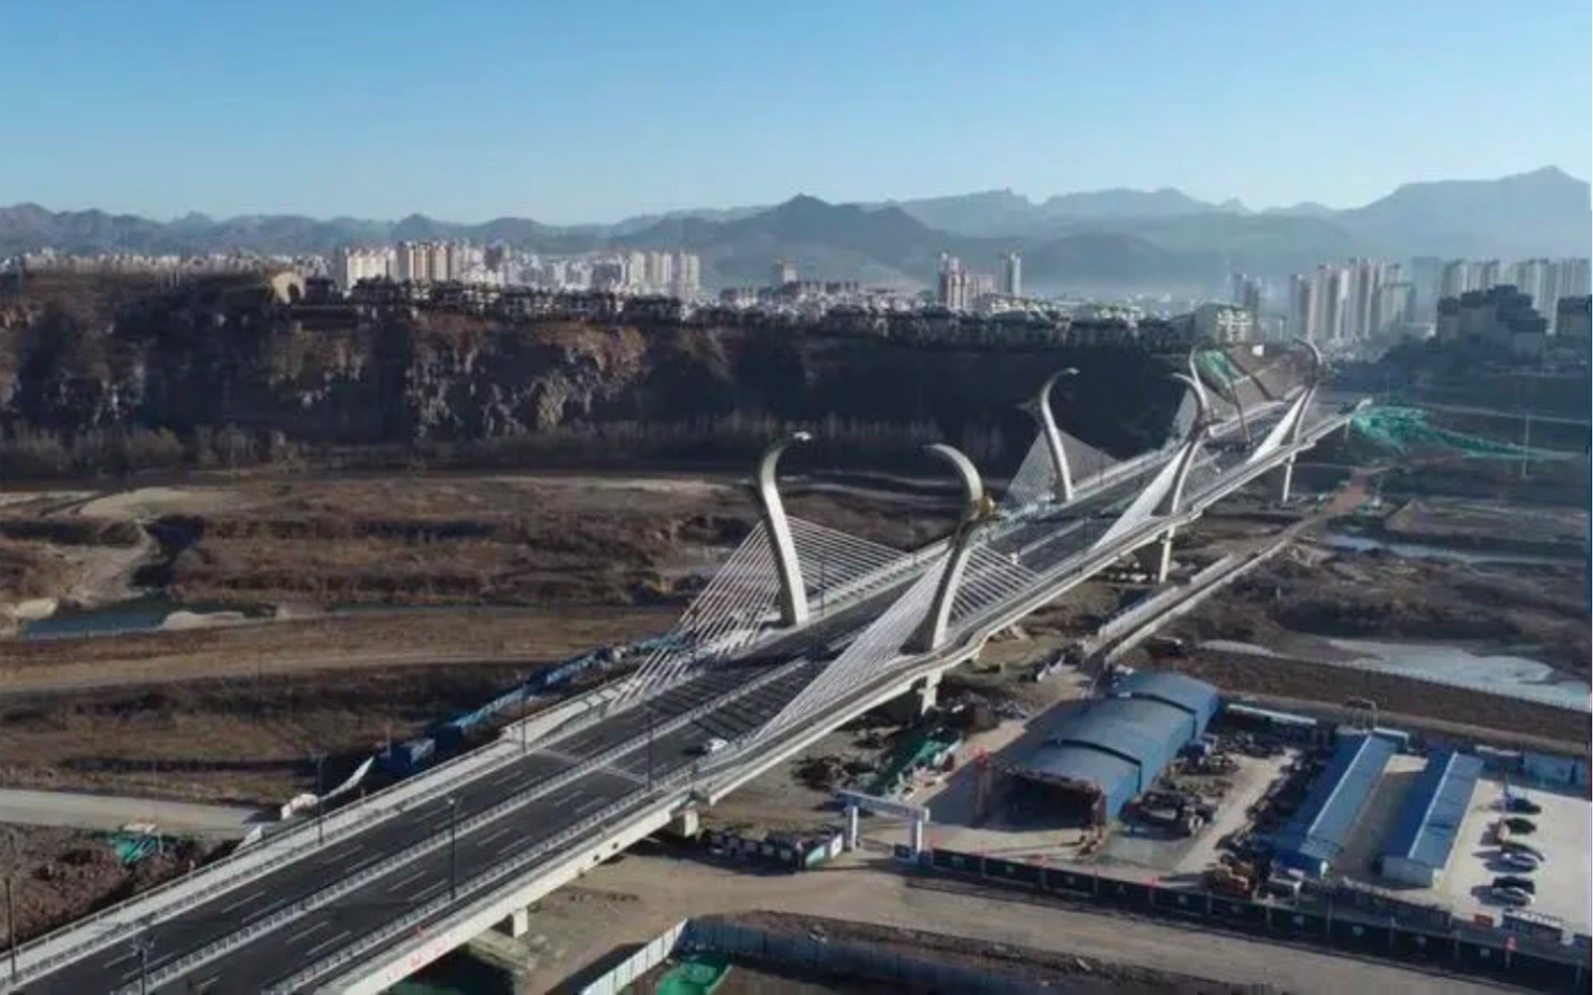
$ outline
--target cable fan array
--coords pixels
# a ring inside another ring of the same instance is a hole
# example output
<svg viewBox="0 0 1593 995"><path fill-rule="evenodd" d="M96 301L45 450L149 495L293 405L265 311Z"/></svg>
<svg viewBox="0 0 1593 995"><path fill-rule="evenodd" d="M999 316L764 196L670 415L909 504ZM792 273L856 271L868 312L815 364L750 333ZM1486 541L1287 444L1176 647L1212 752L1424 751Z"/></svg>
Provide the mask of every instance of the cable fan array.
<svg viewBox="0 0 1593 995"><path fill-rule="evenodd" d="M662 690L697 669L732 656L769 631L776 623L780 578L767 528L761 523L750 532L693 601L659 649L648 655L615 697L616 706ZM816 616L839 604L844 596L868 587L873 580L891 575L910 559L909 554L798 518L788 519L808 598Z"/></svg>

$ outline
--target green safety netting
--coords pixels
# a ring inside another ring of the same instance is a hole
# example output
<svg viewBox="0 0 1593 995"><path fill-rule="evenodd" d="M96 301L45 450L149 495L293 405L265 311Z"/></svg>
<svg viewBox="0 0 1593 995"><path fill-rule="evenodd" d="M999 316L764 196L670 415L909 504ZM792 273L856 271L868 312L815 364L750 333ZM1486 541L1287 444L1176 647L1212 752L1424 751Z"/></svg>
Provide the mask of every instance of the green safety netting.
<svg viewBox="0 0 1593 995"><path fill-rule="evenodd" d="M1372 406L1354 414L1351 425L1356 432L1375 443L1399 453L1412 449L1443 448L1459 451L1466 458L1512 460L1543 460L1573 458L1575 454L1531 449L1509 443L1464 434L1432 425L1425 411L1415 408L1388 406Z"/></svg>
<svg viewBox="0 0 1593 995"><path fill-rule="evenodd" d="M118 860L125 866L131 867L159 851L161 842L158 837L144 834L115 834L109 837L109 842Z"/></svg>
<svg viewBox="0 0 1593 995"><path fill-rule="evenodd" d="M900 788L909 771L918 767L932 766L957 744L944 738L944 734L937 731L918 734L895 753L885 768L876 779L870 790L877 796L889 796Z"/></svg>
<svg viewBox="0 0 1593 995"><path fill-rule="evenodd" d="M731 964L723 958L704 955L693 955L675 967L658 982L655 995L710 995L723 984L731 969Z"/></svg>
<svg viewBox="0 0 1593 995"><path fill-rule="evenodd" d="M1207 350L1197 353L1196 362L1200 369L1218 383L1226 385L1242 380L1245 376L1226 352L1215 350Z"/></svg>

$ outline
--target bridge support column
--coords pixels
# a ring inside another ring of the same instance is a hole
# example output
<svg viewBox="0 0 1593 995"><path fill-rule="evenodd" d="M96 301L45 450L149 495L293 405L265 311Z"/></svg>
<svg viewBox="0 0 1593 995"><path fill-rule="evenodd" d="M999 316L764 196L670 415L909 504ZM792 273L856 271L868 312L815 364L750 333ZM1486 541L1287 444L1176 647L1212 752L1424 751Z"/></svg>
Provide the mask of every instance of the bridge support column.
<svg viewBox="0 0 1593 995"><path fill-rule="evenodd" d="M498 931L511 938L520 938L530 931L530 908L521 908L516 910L508 917L498 924Z"/></svg>
<svg viewBox="0 0 1593 995"><path fill-rule="evenodd" d="M912 852L915 856L924 852L927 824L927 819L923 816L914 819L911 825L910 847Z"/></svg>
<svg viewBox="0 0 1593 995"><path fill-rule="evenodd" d="M858 849L860 832L860 809L855 805L848 805L845 810L846 818L845 836L843 842L844 848L848 851L854 851Z"/></svg>
<svg viewBox="0 0 1593 995"><path fill-rule="evenodd" d="M695 839L701 831L700 816L696 809L686 809L675 816L670 824L669 832L684 839Z"/></svg>
<svg viewBox="0 0 1593 995"><path fill-rule="evenodd" d="M918 715L922 717L928 715L938 706L938 691L941 681L941 674L927 676L915 690L916 707Z"/></svg>
<svg viewBox="0 0 1593 995"><path fill-rule="evenodd" d="M1161 536L1157 543L1154 564L1154 576L1156 585L1162 585L1167 583L1172 563L1172 554L1174 534L1175 530L1170 529Z"/></svg>
<svg viewBox="0 0 1593 995"><path fill-rule="evenodd" d="M1295 463L1295 458L1291 456L1284 462L1280 490L1280 504L1287 505L1291 497L1292 480Z"/></svg>
<svg viewBox="0 0 1593 995"><path fill-rule="evenodd" d="M806 432L796 432L766 448L758 464L755 488L762 520L771 545L780 582L780 608L783 625L798 628L809 620L809 608L805 584L791 531L777 484L777 468L780 457L791 444L808 442L812 436Z"/></svg>
<svg viewBox="0 0 1593 995"><path fill-rule="evenodd" d="M947 461L956 471L964 488L964 510L952 538L950 552L940 578L934 598L924 620L909 639L904 648L913 653L929 653L939 648L945 640L955 595L972 549L971 540L986 511L987 502L978 471L967 457L954 447L942 444L934 444L927 447L928 451Z"/></svg>
<svg viewBox="0 0 1593 995"><path fill-rule="evenodd" d="M1077 368L1068 368L1052 375L1043 383L1035 397L1022 406L1038 423L1052 462L1054 475L1053 498L1064 503L1072 501L1074 492L1071 470L1050 403L1050 394L1055 383L1063 377L1078 375Z"/></svg>

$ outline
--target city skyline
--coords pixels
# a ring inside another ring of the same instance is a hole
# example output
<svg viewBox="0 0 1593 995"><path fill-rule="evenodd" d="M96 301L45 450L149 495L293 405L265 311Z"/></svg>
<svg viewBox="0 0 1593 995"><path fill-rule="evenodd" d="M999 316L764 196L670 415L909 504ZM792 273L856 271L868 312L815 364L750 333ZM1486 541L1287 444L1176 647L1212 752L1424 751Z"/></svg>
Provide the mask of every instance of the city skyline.
<svg viewBox="0 0 1593 995"><path fill-rule="evenodd" d="M660 19L622 0L597 11L560 10L558 17L482 4L322 9L290 2L270 7L170 3L124 8L69 2L8 8L0 56L0 131L8 140L0 200L166 217L291 212L315 216L400 217L413 213L468 222L507 214L567 225L679 209L770 204L801 190L833 202L877 201L1010 188L1036 198L1080 190L1174 188L1211 203L1237 198L1254 209L1312 201L1339 208L1363 205L1408 182L1517 174L1551 163L1579 178L1590 175L1588 8L1555 2L1531 17L1499 18L1493 5L1416 0L1393 7L1346 0L1304 33L1288 7L1258 0L1234 0L1203 16L1150 0L1080 9L1026 0L972 23L924 16L917 5L825 3L753 12L733 4L703 3L692 18ZM1534 53L1480 87L1471 82L1501 48ZM1510 120L1510 141L1477 143L1462 120ZM1211 60L1237 45L1247 54L1241 64ZM610 150L598 138L626 136Z"/></svg>

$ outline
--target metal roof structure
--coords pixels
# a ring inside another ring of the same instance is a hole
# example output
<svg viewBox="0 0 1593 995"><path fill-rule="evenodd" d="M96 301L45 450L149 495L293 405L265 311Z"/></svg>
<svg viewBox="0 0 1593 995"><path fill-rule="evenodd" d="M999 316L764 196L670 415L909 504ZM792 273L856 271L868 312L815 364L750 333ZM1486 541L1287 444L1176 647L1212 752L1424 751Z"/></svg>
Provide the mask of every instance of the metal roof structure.
<svg viewBox="0 0 1593 995"><path fill-rule="evenodd" d="M1138 780L1138 767L1131 761L1089 746L1062 744L1047 744L1042 746L1023 762L1020 769L1021 776L1035 780L1057 783L1081 783L1093 785L1104 793L1110 794L1115 786L1126 781L1132 783Z"/></svg>
<svg viewBox="0 0 1593 995"><path fill-rule="evenodd" d="M1431 756L1408 796L1385 851L1388 856L1410 859L1434 868L1441 868L1446 865L1483 768L1483 762L1479 757L1453 752L1445 752Z"/></svg>
<svg viewBox="0 0 1593 995"><path fill-rule="evenodd" d="M1297 814L1278 838L1278 848L1312 860L1330 862L1338 856L1382 776L1389 759L1398 751L1398 745L1389 739L1378 735L1359 734L1343 736L1327 767L1311 788Z"/></svg>
<svg viewBox="0 0 1593 995"><path fill-rule="evenodd" d="M1069 716L1038 749L1008 770L1020 777L1039 782L1063 785L1084 784L1093 786L1104 797L1107 814L1113 817L1133 796L1151 787L1184 746L1196 739L1219 702L1216 688L1177 675L1151 674L1136 682L1137 674L1114 695L1090 702Z"/></svg>
<svg viewBox="0 0 1593 995"><path fill-rule="evenodd" d="M1095 702L1070 718L1066 724L1048 739L1053 744L1086 746L1119 756L1136 764L1141 770L1141 790L1165 768L1182 746L1194 738L1194 717L1178 707L1154 700L1123 697L1112 697Z"/></svg>
<svg viewBox="0 0 1593 995"><path fill-rule="evenodd" d="M1133 697L1157 701L1176 706L1196 716L1199 731L1203 732L1206 725L1217 710L1220 703L1220 696L1216 688L1204 682L1174 672L1138 670L1119 683L1119 690Z"/></svg>

